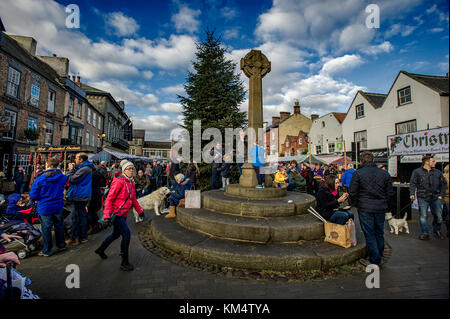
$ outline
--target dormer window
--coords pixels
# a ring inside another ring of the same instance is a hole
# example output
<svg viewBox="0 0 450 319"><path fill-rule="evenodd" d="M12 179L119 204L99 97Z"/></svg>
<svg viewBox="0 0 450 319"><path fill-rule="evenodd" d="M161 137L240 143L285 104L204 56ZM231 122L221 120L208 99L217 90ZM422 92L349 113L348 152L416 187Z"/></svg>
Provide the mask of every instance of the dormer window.
<svg viewBox="0 0 450 319"><path fill-rule="evenodd" d="M409 85L408 87L398 90L398 106L400 106L406 104L411 103L411 90Z"/></svg>

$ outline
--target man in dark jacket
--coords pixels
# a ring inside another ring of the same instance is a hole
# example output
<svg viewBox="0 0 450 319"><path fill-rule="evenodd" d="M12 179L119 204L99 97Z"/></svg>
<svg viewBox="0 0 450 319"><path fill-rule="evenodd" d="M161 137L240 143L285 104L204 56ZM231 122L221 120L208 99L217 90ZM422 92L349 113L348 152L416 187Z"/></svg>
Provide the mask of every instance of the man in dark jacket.
<svg viewBox="0 0 450 319"><path fill-rule="evenodd" d="M213 157L212 170L211 187L212 191L214 189L221 188L222 186L222 180L220 177L220 169L222 161L223 153L222 147L221 143L217 143L215 147L211 152L211 154Z"/></svg>
<svg viewBox="0 0 450 319"><path fill-rule="evenodd" d="M24 187L25 183L24 184L25 177L23 169L20 166L15 173L14 175L15 189L15 193L22 194L23 192Z"/></svg>
<svg viewBox="0 0 450 319"><path fill-rule="evenodd" d="M364 234L369 255L369 261L362 259L359 261L364 265L372 264L381 265L384 248L384 227L385 215L389 210L389 198L394 195L391 177L388 172L381 169L373 162L373 153L365 151L361 155L361 160L362 166L354 172L351 180L349 192L351 205L358 209L360 223Z"/></svg>
<svg viewBox="0 0 450 319"><path fill-rule="evenodd" d="M171 158L171 160L169 173L169 177L171 182L171 187L173 187L177 184L175 178L175 176L181 173L180 164L182 160L183 159L176 154Z"/></svg>
<svg viewBox="0 0 450 319"><path fill-rule="evenodd" d="M70 185L68 192L68 199L73 202L72 209L72 226L71 239L66 243L74 245L87 242L87 202L91 199L92 193L92 170L94 165L89 161L86 153L77 153L75 160L76 167L71 163L69 164L68 181Z"/></svg>
<svg viewBox="0 0 450 319"><path fill-rule="evenodd" d="M153 172L153 177L155 178L156 186L157 189L161 187L161 182L162 168L160 164L156 161L153 161L153 169L152 174Z"/></svg>
<svg viewBox="0 0 450 319"><path fill-rule="evenodd" d="M136 189L136 193L138 198L142 197L150 193L150 188L149 190L150 184L150 180L147 175L144 174L143 170L139 170L137 176L134 176L134 180Z"/></svg>
<svg viewBox="0 0 450 319"><path fill-rule="evenodd" d="M427 218L428 216L428 208L430 208L433 215L433 230L436 237L440 239L445 239L441 232L442 216L442 201L445 195L447 184L445 179L441 171L435 169L436 162L432 156L424 156L422 159L422 167L415 169L412 174L410 181L410 199L414 201L416 190L419 208L419 219L421 230L420 240L429 240L429 231Z"/></svg>
<svg viewBox="0 0 450 319"><path fill-rule="evenodd" d="M312 195L316 195L316 193L314 191L314 185L313 187L314 181L313 174L308 164L307 163L303 163L303 168L301 172L301 176L306 180L306 189L308 194Z"/></svg>
<svg viewBox="0 0 450 319"><path fill-rule="evenodd" d="M56 245L59 251L64 250L66 245L64 235L63 213L64 199L64 188L68 178L58 168L59 161L55 158L49 158L46 163L46 170L36 178L29 193L30 199L37 201L37 210L41 226L41 230L44 246L42 251L38 256L49 256L53 255L52 248L53 246L51 229L54 225L55 233Z"/></svg>

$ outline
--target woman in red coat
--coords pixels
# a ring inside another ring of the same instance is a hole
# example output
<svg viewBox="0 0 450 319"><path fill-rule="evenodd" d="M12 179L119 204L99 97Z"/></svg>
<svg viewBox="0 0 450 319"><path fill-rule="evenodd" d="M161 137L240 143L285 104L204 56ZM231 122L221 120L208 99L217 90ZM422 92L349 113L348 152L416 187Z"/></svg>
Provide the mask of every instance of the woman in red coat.
<svg viewBox="0 0 450 319"><path fill-rule="evenodd" d="M129 210L133 207L135 208L141 218L144 218L143 210L137 201L133 177L135 168L132 162L125 162L122 166L122 170L123 174L113 179L110 190L105 202L104 213L104 220L107 225L112 223L113 227L113 232L109 235L95 252L103 259L107 258L105 251L106 249L113 241L122 236L121 247L121 254L122 260L120 269L126 271L130 271L135 268L128 262L128 255L130 240L130 232L126 220Z"/></svg>

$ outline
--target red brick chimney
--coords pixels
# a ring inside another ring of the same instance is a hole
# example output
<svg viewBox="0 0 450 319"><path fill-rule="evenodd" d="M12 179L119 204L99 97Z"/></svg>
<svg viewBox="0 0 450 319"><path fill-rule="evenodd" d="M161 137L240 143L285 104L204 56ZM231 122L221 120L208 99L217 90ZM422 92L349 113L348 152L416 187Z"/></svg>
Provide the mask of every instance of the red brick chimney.
<svg viewBox="0 0 450 319"><path fill-rule="evenodd" d="M294 104L294 114L300 114L300 108L299 101L295 101Z"/></svg>
<svg viewBox="0 0 450 319"><path fill-rule="evenodd" d="M280 120L284 120L286 118L290 116L290 112L280 112Z"/></svg>
<svg viewBox="0 0 450 319"><path fill-rule="evenodd" d="M81 87L81 80L80 76L77 76L76 79L75 84L80 87Z"/></svg>
<svg viewBox="0 0 450 319"><path fill-rule="evenodd" d="M272 125L273 125L279 122L280 121L280 117L272 117Z"/></svg>

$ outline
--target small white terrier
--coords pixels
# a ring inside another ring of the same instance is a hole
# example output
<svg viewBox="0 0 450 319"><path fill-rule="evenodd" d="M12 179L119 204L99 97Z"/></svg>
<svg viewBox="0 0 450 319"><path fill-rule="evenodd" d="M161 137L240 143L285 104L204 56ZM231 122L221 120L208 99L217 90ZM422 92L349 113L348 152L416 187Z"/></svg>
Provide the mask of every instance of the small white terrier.
<svg viewBox="0 0 450 319"><path fill-rule="evenodd" d="M406 222L407 216L407 212L405 215L402 219L399 219L393 218L392 213L388 212L390 213L386 213L386 219L390 227L390 233L394 233L395 231L395 235L398 235L399 231L403 230L402 229L402 227L405 231L405 233L409 234L409 227L407 221Z"/></svg>

